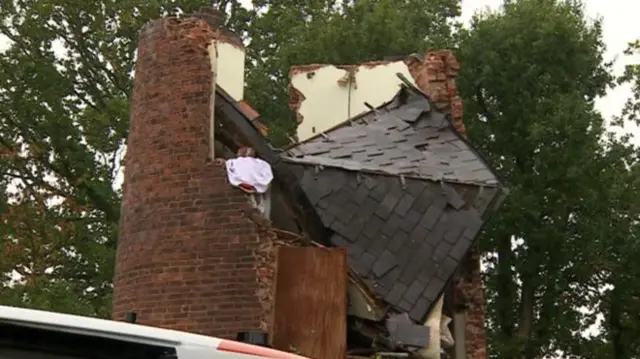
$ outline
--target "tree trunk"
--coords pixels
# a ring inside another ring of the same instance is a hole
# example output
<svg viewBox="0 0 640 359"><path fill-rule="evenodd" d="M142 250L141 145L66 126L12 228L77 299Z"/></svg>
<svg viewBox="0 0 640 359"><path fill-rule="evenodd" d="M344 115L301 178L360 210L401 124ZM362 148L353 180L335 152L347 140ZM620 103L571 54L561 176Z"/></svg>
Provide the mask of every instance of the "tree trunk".
<svg viewBox="0 0 640 359"><path fill-rule="evenodd" d="M622 322L622 307L620 301L619 287L617 284L611 294L610 313L609 312L610 336L613 359L630 359L631 357L623 338L624 330L624 326Z"/></svg>
<svg viewBox="0 0 640 359"><path fill-rule="evenodd" d="M512 269L513 256L510 237L505 237L499 240L498 247L498 255L497 294L496 303L498 308L497 315L497 322L500 332L505 339L511 337L514 332L515 324L514 320L516 319L511 308L514 304L514 288Z"/></svg>

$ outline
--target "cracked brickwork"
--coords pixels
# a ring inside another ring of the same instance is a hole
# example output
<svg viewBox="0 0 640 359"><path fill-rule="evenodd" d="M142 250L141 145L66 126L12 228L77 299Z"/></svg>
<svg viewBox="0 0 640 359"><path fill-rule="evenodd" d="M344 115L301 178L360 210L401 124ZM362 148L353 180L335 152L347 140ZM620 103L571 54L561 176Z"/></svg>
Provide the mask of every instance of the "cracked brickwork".
<svg viewBox="0 0 640 359"><path fill-rule="evenodd" d="M465 127L463 122L462 101L457 92L456 80L460 66L456 58L450 50L438 50L440 51L427 52L423 58L409 57L405 61L418 87L427 94L437 109L450 114L453 125L461 134L465 134Z"/></svg>
<svg viewBox="0 0 640 359"><path fill-rule="evenodd" d="M473 249L471 254L464 265L463 275L458 282L459 287L464 297L467 314L465 333L465 344L467 355L467 359L484 359L488 358L487 351L487 343L485 323L485 305L484 286L482 280L480 268L480 258Z"/></svg>
<svg viewBox="0 0 640 359"><path fill-rule="evenodd" d="M224 170L209 159L212 86L212 71L207 48L216 35L202 19L160 19L147 25L141 30L131 109L131 119L114 284L113 318L121 321L127 311L136 311L141 324L231 338L239 331L259 329L264 313L257 293L259 288L256 278L256 254L260 245L260 231L247 215L252 210L245 195L228 184Z"/></svg>

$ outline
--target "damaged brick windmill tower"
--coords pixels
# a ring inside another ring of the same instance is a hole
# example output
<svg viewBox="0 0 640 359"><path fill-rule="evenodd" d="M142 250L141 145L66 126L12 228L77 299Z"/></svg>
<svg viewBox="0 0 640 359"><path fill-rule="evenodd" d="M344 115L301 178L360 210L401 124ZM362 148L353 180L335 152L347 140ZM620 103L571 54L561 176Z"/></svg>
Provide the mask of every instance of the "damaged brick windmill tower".
<svg viewBox="0 0 640 359"><path fill-rule="evenodd" d="M455 88L458 64L449 51L351 66L309 65L291 69L291 106L298 118L298 143L285 152L274 151L264 138L266 130L257 114L244 100L244 49L241 40L223 26L223 17L217 12L205 9L184 18L165 18L148 23L140 32L133 94L114 288L113 318L121 321L130 310L138 313L139 323L209 335L234 338L238 332L262 329L273 335L273 318L287 313L274 313L274 272L278 266L275 253L278 247L324 246L345 248L345 285L344 316L356 317L363 311L353 307L359 292L375 297L365 308L382 303L377 321L402 312L418 326L428 326L434 314L452 317L450 328L435 328L428 340L440 349L440 336L451 329L456 345L447 350L450 358L486 359L484 300L477 259L471 246L482 224L503 198L502 186L496 174L465 139L461 103ZM268 199L270 212L256 206L255 197L229 185L226 171L215 159L229 158L242 147L251 147L274 171ZM352 144L371 139L380 146L366 151L348 150ZM347 349L347 328L342 317L342 329L321 335L345 337L342 352ZM337 142L330 139L352 131L355 135ZM373 156L385 155L392 161L381 164ZM330 211L335 207L351 208L351 213ZM377 223L382 223L375 234L366 234ZM374 162L384 170L369 171ZM347 276L350 308L347 314ZM406 146L417 139L421 144ZM330 201L337 197L343 204Z"/></svg>

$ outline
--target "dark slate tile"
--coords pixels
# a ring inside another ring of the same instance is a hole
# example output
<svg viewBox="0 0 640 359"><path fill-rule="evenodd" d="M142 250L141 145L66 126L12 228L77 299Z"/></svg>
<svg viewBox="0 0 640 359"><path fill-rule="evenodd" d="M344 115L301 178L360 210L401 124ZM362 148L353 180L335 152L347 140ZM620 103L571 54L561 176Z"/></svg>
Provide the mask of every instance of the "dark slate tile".
<svg viewBox="0 0 640 359"><path fill-rule="evenodd" d="M401 300L396 306L401 310L406 312L410 311L413 305L413 303L411 303L405 300Z"/></svg>
<svg viewBox="0 0 640 359"><path fill-rule="evenodd" d="M354 203L350 201L348 201L342 208L341 212L340 213L340 218L343 222L348 223L350 222L358 211L359 210L359 206Z"/></svg>
<svg viewBox="0 0 640 359"><path fill-rule="evenodd" d="M380 235L371 240L371 244L370 245L367 249L369 252L377 256L380 256L385 250L388 245L389 241L389 238L383 235Z"/></svg>
<svg viewBox="0 0 640 359"><path fill-rule="evenodd" d="M426 188L417 198L414 202L412 206L412 209L420 213L424 213L428 210L431 205L432 199L434 198L434 194L432 193L430 188Z"/></svg>
<svg viewBox="0 0 640 359"><path fill-rule="evenodd" d="M363 182L364 186L369 190L371 191L372 190L377 186L377 179L376 179L371 176L362 176L364 177Z"/></svg>
<svg viewBox="0 0 640 359"><path fill-rule="evenodd" d="M420 257L419 252L415 252L410 261L405 265L400 277L399 280L407 284L411 284L415 281L424 265L427 259Z"/></svg>
<svg viewBox="0 0 640 359"><path fill-rule="evenodd" d="M422 218L422 214L412 209L410 210L409 210L407 214L403 216L403 220L400 226L401 229L407 232L411 232L419 222Z"/></svg>
<svg viewBox="0 0 640 359"><path fill-rule="evenodd" d="M362 185L358 186L351 199L354 203L358 205L362 205L369 195L369 190L366 186Z"/></svg>
<svg viewBox="0 0 640 359"><path fill-rule="evenodd" d="M433 255L435 248L428 243L422 242L421 241L420 246L420 247L417 253L418 257L419 258L423 261L425 262L429 262Z"/></svg>
<svg viewBox="0 0 640 359"><path fill-rule="evenodd" d="M395 191L389 191L382 200L380 204L375 213L381 217L387 219L394 209L394 208L400 199L400 194Z"/></svg>
<svg viewBox="0 0 640 359"><path fill-rule="evenodd" d="M374 264L372 269L372 273L378 278L381 278L394 268L397 265L395 257L390 251L385 250L378 258Z"/></svg>
<svg viewBox="0 0 640 359"><path fill-rule="evenodd" d="M453 247L450 251L450 256L451 256L459 261L461 261L467 253L469 250L471 245L471 241L465 237L461 236L457 241Z"/></svg>
<svg viewBox="0 0 640 359"><path fill-rule="evenodd" d="M363 235L359 235L356 240L354 244L360 246L365 252L371 245L371 239Z"/></svg>
<svg viewBox="0 0 640 359"><path fill-rule="evenodd" d="M319 173L329 181L333 190L339 190L346 185L348 179L346 171L342 171L331 169L324 169Z"/></svg>
<svg viewBox="0 0 640 359"><path fill-rule="evenodd" d="M377 181L376 186L372 189L370 193L370 197L371 197L379 202L380 202L384 199L387 194L389 189L389 185L387 182L386 177L385 179L381 179Z"/></svg>
<svg viewBox="0 0 640 359"><path fill-rule="evenodd" d="M384 298L385 301L392 305L398 305L403 296L407 289L407 287L404 283L400 282L396 282L393 286L390 291Z"/></svg>
<svg viewBox="0 0 640 359"><path fill-rule="evenodd" d="M393 286L397 281L401 273L401 269L397 266L391 270L387 273L381 278L377 279L377 283L379 287L389 288L389 289L393 287Z"/></svg>
<svg viewBox="0 0 640 359"><path fill-rule="evenodd" d="M446 282L436 277L433 277L423 292L423 296L427 299L431 301L435 301L443 290L445 286Z"/></svg>
<svg viewBox="0 0 640 359"><path fill-rule="evenodd" d="M438 225L430 231L428 233L425 240L428 243L435 247L436 246L440 245L441 242L445 242L443 237L447 228L446 223L446 221L440 221Z"/></svg>
<svg viewBox="0 0 640 359"><path fill-rule="evenodd" d="M355 243L350 243L347 248L347 253L350 259L350 261L356 258L358 261L364 252L364 249L359 245Z"/></svg>
<svg viewBox="0 0 640 359"><path fill-rule="evenodd" d="M407 181L407 189L408 193L415 197L419 197L425 189L426 187L425 182L416 180L410 179L408 180Z"/></svg>
<svg viewBox="0 0 640 359"><path fill-rule="evenodd" d="M423 348L428 346L430 337L430 328L423 325L413 323L407 314L403 312L403 314L390 316L386 323L387 330L390 338L393 342L400 343L404 345L416 348Z"/></svg>
<svg viewBox="0 0 640 359"><path fill-rule="evenodd" d="M360 181L352 171L341 176L334 173L346 171L324 168L314 177L303 178L309 189L316 180L317 186L328 189L329 193L318 199L315 205L317 211L328 227L335 231L331 241L335 245L347 248L350 264L356 272L370 279L375 292L382 297L395 296L398 291L397 283L402 283L405 288L402 296L390 305L412 313L412 317L422 319L435 298L428 298L439 294L457 266L459 259L463 258L471 244L471 240L481 228L482 220L479 213L473 208L462 208L458 211L448 204L440 184L407 179L402 189L400 179L375 175L361 176ZM336 177L344 187L325 184L328 180ZM380 201L385 202L384 211L380 211ZM418 205L420 198L426 199L422 206ZM423 309L426 300L427 309Z"/></svg>
<svg viewBox="0 0 640 359"><path fill-rule="evenodd" d="M466 142L461 141L450 127L450 123L442 113L434 111L416 117L407 113L416 112L409 103L393 108L389 104L387 108L407 118L415 117L412 120L403 120L387 112L382 112L384 119L378 119L371 113L372 118L367 121L355 121L349 126L344 126L333 129L326 134L331 140L316 138L298 146L289 152L313 153L317 155L298 158L297 160L320 164L326 163L328 159L340 165L339 158L348 158L352 160L357 157L360 165L366 170L375 171L386 171L390 174L398 173L403 165L402 160L416 161L416 173L429 180L436 180L442 176L458 183L481 184L497 184L497 180L489 168ZM296 154L285 155L287 159L295 160ZM408 121L415 121L411 126ZM425 155L422 151L429 152ZM359 150L367 152L355 152Z"/></svg>
<svg viewBox="0 0 640 359"><path fill-rule="evenodd" d="M433 301L431 301L421 296L413 306L409 313L410 318L415 321L422 322L427 313L430 305Z"/></svg>
<svg viewBox="0 0 640 359"><path fill-rule="evenodd" d="M420 280L415 280L409 287L405 293L404 295L404 299L411 303L415 303L421 295L426 288L427 284Z"/></svg>
<svg viewBox="0 0 640 359"><path fill-rule="evenodd" d="M322 222L326 227L330 227L334 220L335 220L335 216L331 213L328 211L323 211L319 213L320 218Z"/></svg>
<svg viewBox="0 0 640 359"><path fill-rule="evenodd" d="M407 243L406 243L409 238L408 234L402 230L398 230L395 234L390 240L387 246L387 249L394 253L398 253Z"/></svg>
<svg viewBox="0 0 640 359"><path fill-rule="evenodd" d="M369 273L377 257L367 251L365 251L361 256L359 260L360 265L361 264L363 271L361 274L365 275L365 274Z"/></svg>
<svg viewBox="0 0 640 359"><path fill-rule="evenodd" d="M453 244L457 243L459 238L461 237L463 232L464 232L465 228L464 224L456 221L454 221L445 232L444 239L448 242Z"/></svg>
<svg viewBox="0 0 640 359"><path fill-rule="evenodd" d="M337 204L336 203L332 198L331 204L326 210L327 213L329 213L335 217L340 217L340 215L342 211L342 206Z"/></svg>
<svg viewBox="0 0 640 359"><path fill-rule="evenodd" d="M332 150L329 154L329 157L336 159L340 159L347 158L351 157L353 153L352 149L348 147L343 147Z"/></svg>
<svg viewBox="0 0 640 359"><path fill-rule="evenodd" d="M334 232L342 234L344 233L347 226L338 218L336 218L332 223L330 227Z"/></svg>
<svg viewBox="0 0 640 359"><path fill-rule="evenodd" d="M440 264L436 272L436 276L441 279L447 281L449 278L455 271L459 264L459 262L448 255Z"/></svg>
<svg viewBox="0 0 640 359"><path fill-rule="evenodd" d="M358 218L354 219L344 226L343 230L341 233L347 240L351 242L355 242L360 235L364 227L364 222Z"/></svg>
<svg viewBox="0 0 640 359"><path fill-rule="evenodd" d="M390 238L394 238L393 237L399 228L401 223L402 223L402 218L401 218L396 214L391 214L387 221L386 222L382 227L382 229L381 233L386 236Z"/></svg>
<svg viewBox="0 0 640 359"><path fill-rule="evenodd" d="M409 210L410 210L411 206L416 199L414 196L409 193L405 193L400 200L396 206L394 210L398 215L402 216L406 215Z"/></svg>
<svg viewBox="0 0 640 359"><path fill-rule="evenodd" d="M420 242L424 241L429 233L429 231L424 227L420 226L416 226L413 231L409 234L410 240L416 242Z"/></svg>
<svg viewBox="0 0 640 359"><path fill-rule="evenodd" d="M483 223L479 215L475 217L471 217L469 221L466 225L467 226L463 234L464 237L471 240L475 238L481 230Z"/></svg>
<svg viewBox="0 0 640 359"><path fill-rule="evenodd" d="M453 246L445 241L441 241L436 247L432 255L432 260L436 263L440 263L444 258L448 256Z"/></svg>
<svg viewBox="0 0 640 359"><path fill-rule="evenodd" d="M335 233L331 236L330 241L334 246L339 247L347 248L351 246L353 244L345 238L340 235L340 234Z"/></svg>
<svg viewBox="0 0 640 359"><path fill-rule="evenodd" d="M377 236L380 232L380 230L385 223L384 220L379 217L375 215L372 215L361 233L371 239L376 238Z"/></svg>
<svg viewBox="0 0 640 359"><path fill-rule="evenodd" d="M418 225L423 228L429 230L433 228L433 227L438 221L443 213L443 209L435 205L431 205L428 209L424 214Z"/></svg>
<svg viewBox="0 0 640 359"><path fill-rule="evenodd" d="M347 187L346 186L335 192L332 194L331 199L334 205L341 207L345 205L352 197L354 192Z"/></svg>
<svg viewBox="0 0 640 359"><path fill-rule="evenodd" d="M300 185L302 186L310 200L314 205L319 201L322 196L321 192L315 189L317 186L317 179L315 179L311 171L308 170L304 172L301 182L300 180Z"/></svg>
<svg viewBox="0 0 640 359"><path fill-rule="evenodd" d="M445 185L444 191L447 198L447 202L454 208L457 210L462 208L466 204L462 197L461 197L453 187L449 185Z"/></svg>
<svg viewBox="0 0 640 359"><path fill-rule="evenodd" d="M327 209L331 204L331 202L329 198L323 198L319 200L316 205L319 209Z"/></svg>

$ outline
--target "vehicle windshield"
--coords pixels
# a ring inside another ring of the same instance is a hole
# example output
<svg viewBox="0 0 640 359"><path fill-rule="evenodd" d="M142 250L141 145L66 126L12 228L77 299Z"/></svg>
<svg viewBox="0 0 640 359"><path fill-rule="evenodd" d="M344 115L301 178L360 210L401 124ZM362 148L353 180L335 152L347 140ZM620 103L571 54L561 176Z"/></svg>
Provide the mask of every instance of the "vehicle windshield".
<svg viewBox="0 0 640 359"><path fill-rule="evenodd" d="M5 359L130 359L177 359L175 348L144 344L99 337L24 326L8 323L0 323L0 358Z"/></svg>

